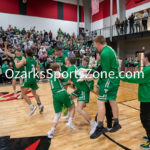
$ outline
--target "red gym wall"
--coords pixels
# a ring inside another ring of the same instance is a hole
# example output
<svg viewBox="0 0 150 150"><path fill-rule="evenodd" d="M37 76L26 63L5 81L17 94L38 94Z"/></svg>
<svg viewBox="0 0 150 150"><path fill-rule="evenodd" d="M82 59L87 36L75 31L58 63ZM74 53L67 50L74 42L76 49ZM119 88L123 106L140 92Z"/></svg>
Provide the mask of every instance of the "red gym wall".
<svg viewBox="0 0 150 150"><path fill-rule="evenodd" d="M92 17L92 22L94 22L105 18L110 16L110 0L105 0L100 3L99 4L99 13L98 13L93 16ZM126 0L126 10L139 6L145 3L150 2L150 0ZM116 14L117 12L117 7L116 0L113 0L113 14Z"/></svg>
<svg viewBox="0 0 150 150"><path fill-rule="evenodd" d="M43 17L57 19L57 2L48 0L28 0L27 5L27 15L30 16Z"/></svg>
<svg viewBox="0 0 150 150"><path fill-rule="evenodd" d="M9 13L15 14L19 14L19 4L18 0L0 0L0 12Z"/></svg>
<svg viewBox="0 0 150 150"><path fill-rule="evenodd" d="M28 0L26 8L26 15L29 16L43 17L47 18L58 19L58 6L57 8L58 2L50 0ZM8 13L13 14L19 14L19 0L0 0L0 12ZM62 8L63 6L63 20L73 21L77 21L77 7L76 5L63 3ZM83 7L81 7L81 11L80 15L81 19L80 19L82 23L84 20L84 14Z"/></svg>
<svg viewBox="0 0 150 150"><path fill-rule="evenodd" d="M141 5L145 3L146 3L150 2L150 0L126 0L126 8L127 10Z"/></svg>

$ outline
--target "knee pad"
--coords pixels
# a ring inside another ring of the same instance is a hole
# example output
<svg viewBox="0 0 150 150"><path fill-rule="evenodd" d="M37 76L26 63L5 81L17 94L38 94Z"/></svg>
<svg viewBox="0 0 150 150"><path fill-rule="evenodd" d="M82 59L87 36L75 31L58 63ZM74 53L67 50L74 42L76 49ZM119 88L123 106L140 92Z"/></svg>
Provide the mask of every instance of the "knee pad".
<svg viewBox="0 0 150 150"><path fill-rule="evenodd" d="M59 121L61 114L62 113L56 113L54 118L53 122L56 123Z"/></svg>

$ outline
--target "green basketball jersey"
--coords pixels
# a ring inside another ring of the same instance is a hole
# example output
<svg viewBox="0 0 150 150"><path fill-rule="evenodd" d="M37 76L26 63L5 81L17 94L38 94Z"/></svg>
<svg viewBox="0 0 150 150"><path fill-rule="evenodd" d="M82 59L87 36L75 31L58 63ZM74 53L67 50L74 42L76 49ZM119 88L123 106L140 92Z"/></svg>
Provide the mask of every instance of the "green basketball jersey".
<svg viewBox="0 0 150 150"><path fill-rule="evenodd" d="M52 78L50 78L50 82L52 93L55 94L59 91L61 91L65 90L60 80L61 79L55 78L55 72L52 73Z"/></svg>
<svg viewBox="0 0 150 150"><path fill-rule="evenodd" d="M89 66L88 65L85 67L82 65L77 68L81 69L79 68L89 69Z"/></svg>
<svg viewBox="0 0 150 150"><path fill-rule="evenodd" d="M89 88L85 81L79 82L76 81L80 78L76 75L75 76L75 71L79 69L74 65L72 65L72 66L68 68L67 72L68 74L68 78L65 79L66 83L70 78L72 82L73 82L77 89L84 91L89 91Z"/></svg>
<svg viewBox="0 0 150 150"><path fill-rule="evenodd" d="M67 74L68 72L68 78L65 79L67 83L70 78L71 80L77 88L79 87L79 83L76 81L78 80L75 76L75 71L79 70L78 69L75 65L71 65L73 66L68 67Z"/></svg>
<svg viewBox="0 0 150 150"><path fill-rule="evenodd" d="M91 90L93 90L94 86L94 81L83 81L82 84L86 84L87 86L85 86L85 87L89 86L87 87ZM80 68L89 69L89 68L88 64L86 67L82 65L77 68Z"/></svg>
<svg viewBox="0 0 150 150"><path fill-rule="evenodd" d="M65 65L65 58L67 57L64 56L60 56L62 57L56 57L56 64L57 62L60 66L60 69L61 73L65 71L67 71L67 67Z"/></svg>
<svg viewBox="0 0 150 150"><path fill-rule="evenodd" d="M28 57L27 59L26 57L25 71L27 75L27 79L35 79L36 77L34 75L35 71L36 73L36 69L37 65L36 60L35 61L32 57Z"/></svg>
<svg viewBox="0 0 150 150"><path fill-rule="evenodd" d="M24 71L24 66L20 67L19 69L17 68L16 67L14 62L13 61L14 71ZM22 60L23 56L17 57L15 54L14 60L17 59L19 60L19 62Z"/></svg>

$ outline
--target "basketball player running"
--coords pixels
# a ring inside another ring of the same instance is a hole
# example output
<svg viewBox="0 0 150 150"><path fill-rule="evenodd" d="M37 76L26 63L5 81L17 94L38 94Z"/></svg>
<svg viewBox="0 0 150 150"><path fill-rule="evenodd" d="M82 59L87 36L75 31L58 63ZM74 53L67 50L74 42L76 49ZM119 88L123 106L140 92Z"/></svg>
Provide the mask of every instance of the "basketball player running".
<svg viewBox="0 0 150 150"><path fill-rule="evenodd" d="M87 83L86 82L88 81L77 82L78 79L75 74L75 70L76 71L79 69L74 65L76 64L76 60L75 57L70 57L68 60L68 62L70 66L67 71L68 75L68 78L66 78L66 81L70 80L71 78L71 80L77 89L72 93L72 98L74 99L78 97L77 108L78 113L83 116L85 120L87 120L90 125L91 125L91 129L90 134L92 134L95 130L96 126L96 122L93 120L92 119L90 115L83 109L86 105L86 103L89 103L90 91L91 90Z"/></svg>
<svg viewBox="0 0 150 150"><path fill-rule="evenodd" d="M60 67L57 63L53 63L51 67L53 72L52 75L52 77L50 79L51 90L53 94L53 104L55 112L55 116L53 122L52 128L51 129L48 133L47 135L49 138L53 138L55 129L61 116L61 113L64 105L67 108L69 108L69 117L68 121L66 125L70 127L71 129L75 129L75 127L72 122L73 118L74 118L75 110L75 106L73 101L71 97L64 88L60 79L64 79L63 78L60 72Z"/></svg>
<svg viewBox="0 0 150 150"><path fill-rule="evenodd" d="M20 69L16 68L15 63L12 64L14 64L13 77L12 81L12 85L14 92L14 97L17 98L16 83L16 79L18 79L19 77L20 83L20 88L21 90L21 86L23 82L23 79L21 77L22 73L24 70L24 66L23 66L19 68ZM21 50L20 49L16 49L15 54L13 54L7 50L7 42L5 42L5 45L4 54L9 56L10 57L14 59L12 60L18 59L18 61L20 61L24 58L23 57L21 54ZM21 94L18 98L20 99L21 98Z"/></svg>
<svg viewBox="0 0 150 150"><path fill-rule="evenodd" d="M110 132L115 132L121 128L118 118L118 107L116 101L117 94L120 82L120 80L118 77L118 69L119 65L116 53L111 47L107 46L106 41L106 39L102 36L97 36L94 40L94 45L97 50L101 53L101 60L102 72L104 72L107 74L103 74L103 73L101 74L106 76L102 76L102 80L99 83L99 94L97 102L98 108L98 116L97 118L98 124L95 131L90 137L91 139L95 139L99 137L99 136L107 131L107 130L103 125L104 120L106 111L105 104L105 102L109 101L110 104L112 109L113 115L113 126ZM113 71L113 76L109 77L109 74L112 73Z"/></svg>
<svg viewBox="0 0 150 150"><path fill-rule="evenodd" d="M68 58L64 55L63 54L62 49L60 47L56 47L55 50L56 59L56 63L59 64L60 68L60 72L62 73L66 71L67 71L67 67L65 66L67 66ZM62 118L64 119L68 119L69 118L68 107L67 109L64 105L63 110L63 112L62 110L63 115L67 115ZM64 82L66 81L62 79L62 81L61 81L65 89L67 90L67 86L68 87L66 82Z"/></svg>
<svg viewBox="0 0 150 150"><path fill-rule="evenodd" d="M30 115L32 115L35 111L37 107L36 106L32 104L30 99L26 94L30 87L31 89L31 91L33 95L36 100L39 107L39 112L42 113L44 108L44 107L41 103L40 99L36 92L36 91L38 88L38 86L36 82L36 78L35 74L36 68L40 73L40 69L36 61L37 60L34 60L32 56L33 56L32 50L31 49L27 49L26 52L26 60L24 57L19 63L17 57L14 62L15 62L16 68L20 69L23 65L25 68L24 75L26 76L23 81L22 88L21 86L22 96L30 107Z"/></svg>

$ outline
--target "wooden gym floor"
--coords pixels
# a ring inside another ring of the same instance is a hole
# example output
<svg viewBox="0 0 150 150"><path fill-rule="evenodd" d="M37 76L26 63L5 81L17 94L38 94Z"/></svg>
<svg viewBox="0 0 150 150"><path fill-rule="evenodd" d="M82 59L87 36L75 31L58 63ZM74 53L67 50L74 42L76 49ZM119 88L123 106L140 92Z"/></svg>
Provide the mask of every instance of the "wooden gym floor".
<svg viewBox="0 0 150 150"><path fill-rule="evenodd" d="M119 106L120 122L122 129L115 133L106 133L106 136L102 135L102 136L95 140L91 140L89 137L89 131L90 129L88 123L80 116L76 113L74 122L77 128L75 132L65 127L65 122L61 118L55 133L55 137L52 140L50 148L52 150L84 150L82 149L91 150L119 150L124 149L115 143L116 142L130 149L135 150L140 150L139 145L144 142L141 137L146 134L140 122L139 111L139 103L137 100L137 90L138 86L134 84L122 83L121 81L121 85L119 89L117 101ZM34 136L42 136L46 135L51 126L54 114L52 102L52 96L50 88L49 83L40 83L38 93L40 96L42 102L45 107L44 112L42 115L39 114L37 109L34 115L30 117L29 114L29 107L24 100L16 100L6 101L6 99L1 99L0 106L0 136L11 136L11 138L27 137ZM97 96L95 87L94 92L91 92L90 98L90 102L85 109L92 117L94 119L97 109L96 100ZM0 86L0 92L8 92L12 93L12 86ZM69 94L74 90L70 87L68 88ZM32 98L33 104L36 104L35 100ZM20 91L19 86L17 86L17 90Z"/></svg>

